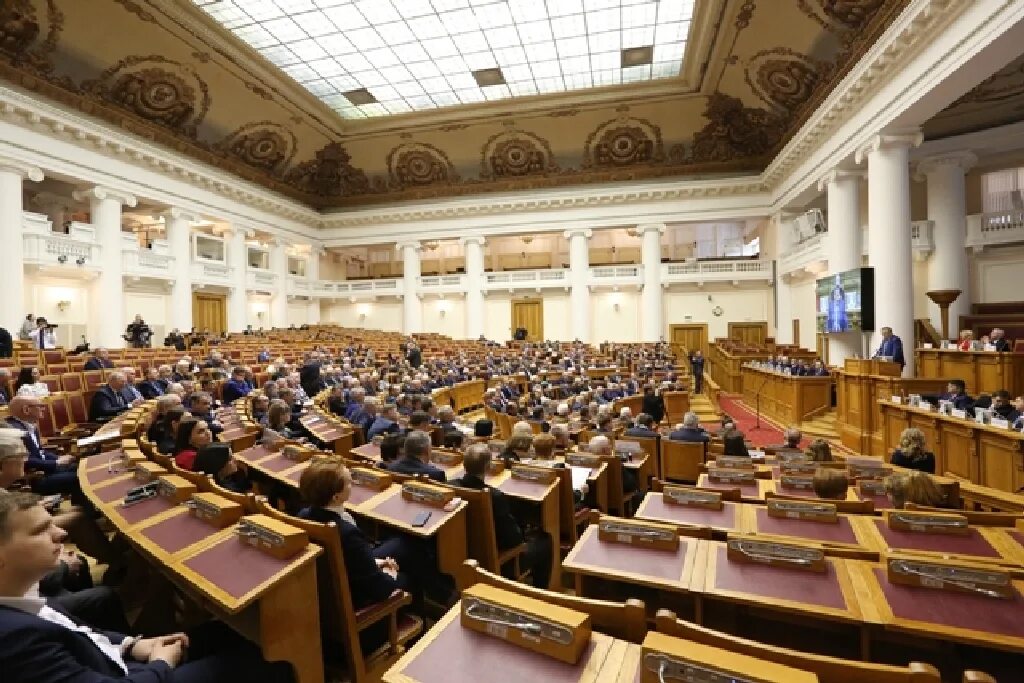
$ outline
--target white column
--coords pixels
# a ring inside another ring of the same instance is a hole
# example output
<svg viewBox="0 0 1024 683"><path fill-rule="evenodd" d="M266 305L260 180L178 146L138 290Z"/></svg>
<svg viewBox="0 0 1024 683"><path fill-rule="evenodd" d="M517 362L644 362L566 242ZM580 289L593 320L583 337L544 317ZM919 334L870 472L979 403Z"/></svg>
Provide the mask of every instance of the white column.
<svg viewBox="0 0 1024 683"><path fill-rule="evenodd" d="M460 239L464 247L465 257L466 287L466 339L478 339L484 332L484 285L485 281L484 266L484 250L485 238L481 236L470 236Z"/></svg>
<svg viewBox="0 0 1024 683"><path fill-rule="evenodd" d="M408 334L422 332L422 307L419 292L419 280L421 273L421 243L417 241L400 243L396 245L402 256L403 264L403 333Z"/></svg>
<svg viewBox="0 0 1024 683"><path fill-rule="evenodd" d="M661 247L660 240L667 227L663 224L645 224L637 226L637 231L642 237L641 259L643 274L643 288L641 296L641 342L656 342L666 335L663 318L663 302L661 280Z"/></svg>
<svg viewBox="0 0 1024 683"><path fill-rule="evenodd" d="M862 171L834 169L821 178L818 184L819 191L827 191L827 221L828 231L825 238L825 253L828 260L828 274L833 275L861 267L861 257L862 251L859 206L860 181L866 174ZM863 334L859 332L829 333L828 338L830 364L842 367L846 358L863 354Z"/></svg>
<svg viewBox="0 0 1024 683"><path fill-rule="evenodd" d="M164 223L165 235L168 243L170 255L174 258L172 286L170 301L169 329L177 328L181 332L188 332L192 325L191 248L191 224L198 220L198 216L178 208L171 208L161 213Z"/></svg>
<svg viewBox="0 0 1024 683"><path fill-rule="evenodd" d="M240 333L247 327L248 311L247 273L248 267L248 260L246 239L254 234L251 230L238 226L233 225L230 229L222 232L222 236L228 238L227 245L227 263L231 271L230 279L231 283L228 296L227 315L227 328L229 333ZM267 329L272 326L267 324Z"/></svg>
<svg viewBox="0 0 1024 683"><path fill-rule="evenodd" d="M93 347L124 347L125 320L123 278L122 234L122 206L136 207L137 203L136 197L128 193L97 186L87 190L74 193L74 198L79 201L89 199L91 224L94 228L99 246L99 271L91 292L91 320L89 340Z"/></svg>
<svg viewBox="0 0 1024 683"><path fill-rule="evenodd" d="M589 239L593 233L591 229L574 229L564 232L565 236L569 241L569 255L570 306L571 310L570 325L571 336L584 342L589 342L591 337L590 312L589 271Z"/></svg>
<svg viewBox="0 0 1024 683"><path fill-rule="evenodd" d="M307 305L307 324L312 325L318 325L321 321L321 312L320 299L313 294L315 284L320 278L320 259L325 250L319 245L315 244L311 246L310 256L306 266L306 277L309 285L310 299Z"/></svg>
<svg viewBox="0 0 1024 683"><path fill-rule="evenodd" d="M949 308L949 337L956 340L959 330L960 316L969 314L971 301L970 282L967 256L965 252L966 226L965 175L978 161L976 155L966 150L923 159L917 168L917 178L927 178L927 208L928 218L933 224L934 252L928 263L928 291L941 290L960 290L961 294ZM930 317L935 328L941 332L941 317L939 307L930 303Z"/></svg>
<svg viewBox="0 0 1024 683"><path fill-rule="evenodd" d="M914 376L914 316L913 303L914 293L911 233L909 149L920 144L923 139L919 130L906 133L883 133L874 136L855 153L858 164L866 156L868 163L869 263L874 268L875 290L875 328L891 327L895 335L902 339L906 365L903 372L907 376ZM877 331L870 341L870 352L876 350L882 340Z"/></svg>
<svg viewBox="0 0 1024 683"><path fill-rule="evenodd" d="M23 196L22 189L24 177L38 183L44 178L41 169L7 158L0 158L0 242L2 246L0 253L0 327L4 327L16 338L25 316L29 311L26 306L24 280L22 223L23 219Z"/></svg>
<svg viewBox="0 0 1024 683"><path fill-rule="evenodd" d="M286 250L286 241L276 236L270 243L270 269L276 276L276 283L271 302L271 322L274 327L285 328L289 327L288 318L288 298L287 291L289 274L288 269L288 258Z"/></svg>
<svg viewBox="0 0 1024 683"><path fill-rule="evenodd" d="M800 340L792 338L792 299L790 289L790 278L779 271L778 260L791 247L791 226L789 222L796 213L783 209L774 214L771 218L771 222L774 229L774 254L776 259L773 285L775 292L775 331L774 338L778 344L786 344L799 343Z"/></svg>

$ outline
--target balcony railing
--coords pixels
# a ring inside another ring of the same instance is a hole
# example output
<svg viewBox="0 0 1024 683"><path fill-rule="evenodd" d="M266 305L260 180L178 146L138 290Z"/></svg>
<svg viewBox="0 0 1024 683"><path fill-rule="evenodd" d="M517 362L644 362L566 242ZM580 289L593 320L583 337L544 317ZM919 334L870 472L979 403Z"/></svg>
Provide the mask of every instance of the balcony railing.
<svg viewBox="0 0 1024 683"><path fill-rule="evenodd" d="M424 292L437 293L464 292L467 286L467 276L460 274L448 274L450 275L431 276L419 277L419 289Z"/></svg>
<svg viewBox="0 0 1024 683"><path fill-rule="evenodd" d="M68 234L56 233L51 230L51 223L44 215L24 212L22 224L23 260L28 264L59 268L63 267L95 271L99 268L98 261L100 247L96 242L96 234L91 225L74 222L70 224Z"/></svg>
<svg viewBox="0 0 1024 683"><path fill-rule="evenodd" d="M175 262L174 257L167 254L162 254L152 250L141 248L136 244L133 249L125 247L122 251L124 275L146 277L162 279L173 279Z"/></svg>
<svg viewBox="0 0 1024 683"><path fill-rule="evenodd" d="M662 265L662 282L669 284L745 281L771 281L773 277L772 260L747 260L739 259L734 260L694 261L682 263L671 263Z"/></svg>
<svg viewBox="0 0 1024 683"><path fill-rule="evenodd" d="M935 248L933 234L934 222L929 220L923 220L921 221L914 221L911 225L911 236L914 258L919 261L925 261L927 257L933 253Z"/></svg>
<svg viewBox="0 0 1024 683"><path fill-rule="evenodd" d="M778 259L778 270L780 274L787 274L806 267L816 262L825 261L824 243L827 233L820 233L794 246L784 255Z"/></svg>
<svg viewBox="0 0 1024 683"><path fill-rule="evenodd" d="M191 266L192 283L199 284L209 284L227 286L231 285L231 279L233 268L221 262L209 260L205 260L193 259Z"/></svg>
<svg viewBox="0 0 1024 683"><path fill-rule="evenodd" d="M967 233L966 246L976 249L981 249L987 246L1005 245L1019 243L1024 243L1024 211L1014 210L1008 211L967 215Z"/></svg>
<svg viewBox="0 0 1024 683"><path fill-rule="evenodd" d="M265 270L248 268L246 275L246 284L247 290L252 291L272 292L277 288L278 282L278 278L277 274Z"/></svg>
<svg viewBox="0 0 1024 683"><path fill-rule="evenodd" d="M535 270L507 271L491 272L485 273L485 287L489 289L530 289L569 286L568 269L537 269Z"/></svg>

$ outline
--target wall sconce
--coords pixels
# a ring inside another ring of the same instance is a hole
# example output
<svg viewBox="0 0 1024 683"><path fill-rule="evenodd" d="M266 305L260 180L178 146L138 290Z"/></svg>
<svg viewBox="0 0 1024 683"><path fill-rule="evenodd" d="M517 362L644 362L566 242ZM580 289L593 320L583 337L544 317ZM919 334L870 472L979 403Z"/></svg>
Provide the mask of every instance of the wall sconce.
<svg viewBox="0 0 1024 683"><path fill-rule="evenodd" d="M67 300L58 301L56 305L58 310L62 312L66 311L71 305L71 302Z"/></svg>
<svg viewBox="0 0 1024 683"><path fill-rule="evenodd" d="M77 265L82 266L86 261L86 259L83 255L83 257L79 257L76 261Z"/></svg>
<svg viewBox="0 0 1024 683"><path fill-rule="evenodd" d="M617 312L620 310L620 304L617 300L613 304L613 310Z"/></svg>

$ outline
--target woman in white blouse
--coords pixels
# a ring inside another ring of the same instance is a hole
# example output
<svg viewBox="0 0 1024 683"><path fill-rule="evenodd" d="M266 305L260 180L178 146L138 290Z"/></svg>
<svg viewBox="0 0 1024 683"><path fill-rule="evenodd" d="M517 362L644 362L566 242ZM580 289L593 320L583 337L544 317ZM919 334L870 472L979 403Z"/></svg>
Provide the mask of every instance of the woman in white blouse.
<svg viewBox="0 0 1024 683"><path fill-rule="evenodd" d="M40 381L40 373L38 368L34 367L30 368L21 368L15 384L16 396L29 396L41 398L48 396L50 392L48 386L44 383Z"/></svg>

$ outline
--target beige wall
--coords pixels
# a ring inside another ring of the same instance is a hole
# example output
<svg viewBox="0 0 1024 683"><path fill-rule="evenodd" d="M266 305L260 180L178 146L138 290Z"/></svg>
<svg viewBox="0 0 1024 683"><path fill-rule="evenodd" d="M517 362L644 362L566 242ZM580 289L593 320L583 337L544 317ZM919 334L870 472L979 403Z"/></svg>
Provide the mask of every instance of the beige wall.
<svg viewBox="0 0 1024 683"><path fill-rule="evenodd" d="M348 302L326 305L322 309L322 321L326 323L334 323L344 327L371 329L390 331L401 331L403 316L402 300L388 299L369 302L348 303ZM360 318L360 314L365 314L365 318Z"/></svg>
<svg viewBox="0 0 1024 683"><path fill-rule="evenodd" d="M666 335L670 325L686 323L708 323L709 341L719 337L728 336L728 322L768 321L770 330L773 317L772 289L768 287L738 290L731 288L708 288L698 291L667 291L664 296ZM713 310L720 306L723 312L721 316L714 316Z"/></svg>
<svg viewBox="0 0 1024 683"><path fill-rule="evenodd" d="M465 301L461 296L449 297L444 299L428 298L422 300L422 318L424 331L448 336L454 338L464 338L466 329L465 312Z"/></svg>
<svg viewBox="0 0 1024 683"><path fill-rule="evenodd" d="M1014 302L1024 300L1024 290L1021 285L1021 274L1024 270L1024 246L999 249L991 249L973 256L971 262L971 275L975 301L984 303L1001 302Z"/></svg>
<svg viewBox="0 0 1024 683"><path fill-rule="evenodd" d="M609 291L592 292L590 297L591 309L591 343L599 343L605 341L627 342L646 341L654 340L640 340L639 320L640 316L640 293L633 290L615 292Z"/></svg>

